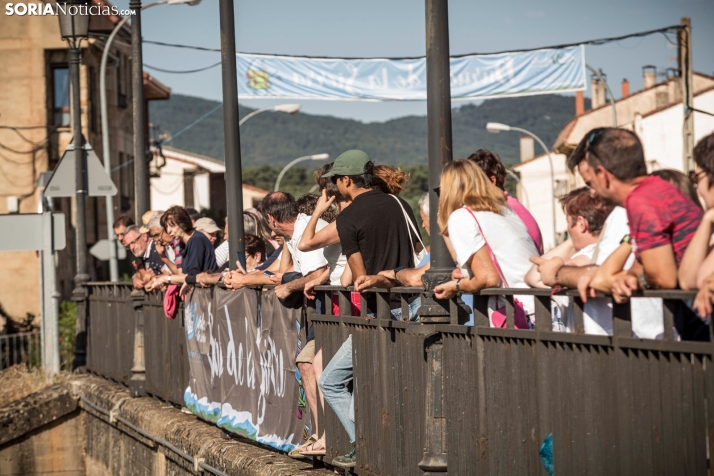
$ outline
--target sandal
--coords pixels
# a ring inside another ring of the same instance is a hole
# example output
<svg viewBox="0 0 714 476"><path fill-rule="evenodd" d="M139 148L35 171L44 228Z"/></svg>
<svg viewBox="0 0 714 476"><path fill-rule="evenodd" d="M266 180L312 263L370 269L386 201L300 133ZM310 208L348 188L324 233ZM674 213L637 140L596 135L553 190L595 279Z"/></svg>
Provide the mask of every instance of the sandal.
<svg viewBox="0 0 714 476"><path fill-rule="evenodd" d="M318 440L308 445L303 446L300 451L300 454L306 456L326 456L326 448L324 442L320 440ZM323 447L319 449L314 449L318 444Z"/></svg>
<svg viewBox="0 0 714 476"><path fill-rule="evenodd" d="M288 451L288 456L295 458L301 458L307 455L304 454L299 451L311 445L312 445L318 441L317 435L313 435L308 438L306 443L296 448L289 452Z"/></svg>

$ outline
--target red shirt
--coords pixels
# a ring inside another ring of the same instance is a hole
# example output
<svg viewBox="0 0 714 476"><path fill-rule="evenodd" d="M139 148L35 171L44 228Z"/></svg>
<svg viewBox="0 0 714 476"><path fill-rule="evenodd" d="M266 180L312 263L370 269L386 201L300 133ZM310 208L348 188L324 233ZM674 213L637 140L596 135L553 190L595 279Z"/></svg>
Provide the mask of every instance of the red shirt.
<svg viewBox="0 0 714 476"><path fill-rule="evenodd" d="M635 254L638 260L642 251L653 249L670 243L674 251L677 266L679 266L685 250L692 238L703 216L703 210L675 186L657 176L649 176L636 187L628 196L625 203L630 229L630 233L635 245Z"/></svg>

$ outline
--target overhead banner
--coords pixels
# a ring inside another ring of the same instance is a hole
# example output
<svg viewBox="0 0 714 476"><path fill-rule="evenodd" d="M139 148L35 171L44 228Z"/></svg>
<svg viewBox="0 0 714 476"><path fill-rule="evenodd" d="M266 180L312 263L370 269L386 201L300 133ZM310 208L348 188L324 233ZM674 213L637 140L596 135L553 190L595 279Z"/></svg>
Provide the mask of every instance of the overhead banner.
<svg viewBox="0 0 714 476"><path fill-rule="evenodd" d="M237 63L240 99L308 99L382 101L426 100L426 58L410 59L347 59L295 57L251 54L238 54ZM450 60L451 100L459 100L519 96L585 90L586 84L584 45L564 48L546 49L524 52L457 57Z"/></svg>
<svg viewBox="0 0 714 476"><path fill-rule="evenodd" d="M227 430L283 451L290 451L307 440L309 421L301 378L295 364L295 358L300 349L300 310L287 309L280 304L272 291L259 292L252 289L224 290L216 287L212 289L195 289L185 307L185 326L189 359L190 379L184 395L185 404L193 413Z"/></svg>

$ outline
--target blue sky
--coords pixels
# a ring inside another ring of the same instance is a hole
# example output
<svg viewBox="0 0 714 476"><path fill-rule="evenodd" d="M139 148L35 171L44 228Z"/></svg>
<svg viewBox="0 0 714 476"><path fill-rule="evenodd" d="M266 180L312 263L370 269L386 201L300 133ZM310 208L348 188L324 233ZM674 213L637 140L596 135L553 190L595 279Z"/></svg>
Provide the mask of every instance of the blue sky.
<svg viewBox="0 0 714 476"><path fill-rule="evenodd" d="M493 2L452 0L449 5L451 54L459 54L539 47L621 35L679 24L681 16L690 16L693 27L693 58L695 70L714 76L714 1L710 0L602 0L595 2L556 0L538 2L522 0ZM411 0L363 0L357 3L338 0L262 0L256 1L236 0L236 42L238 51L294 55L375 57L382 56L419 56L425 54L424 2ZM633 92L642 87L642 66L652 64L662 72L669 67L676 67L676 48L660 34L642 38L634 38L606 45L586 47L586 62L592 66L603 69L615 94L619 98L621 79L628 78ZM162 5L145 11L142 18L144 39L216 48L220 46L218 0L204 0L198 6ZM426 114L426 102L369 103L325 101L303 101L303 112L325 114L365 121L381 121L400 116ZM204 72L192 74L172 74L146 70L179 93L221 101L221 77L220 66ZM146 44L144 48L144 63L162 68L179 70L200 68L220 61L220 53L191 51ZM278 103L268 100L244 102L247 106L262 107ZM128 0L115 0L115 5L128 9Z"/></svg>

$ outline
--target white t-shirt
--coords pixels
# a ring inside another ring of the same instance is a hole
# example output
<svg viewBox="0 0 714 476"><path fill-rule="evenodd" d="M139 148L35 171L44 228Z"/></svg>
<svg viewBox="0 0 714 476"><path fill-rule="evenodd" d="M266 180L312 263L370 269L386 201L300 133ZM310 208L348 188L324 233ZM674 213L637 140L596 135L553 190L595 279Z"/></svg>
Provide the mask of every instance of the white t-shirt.
<svg viewBox="0 0 714 476"><path fill-rule="evenodd" d="M298 249L298 245L310 219L308 215L300 213L298 216L294 225L293 235L286 243L291 254L295 272L301 272L304 277L311 272L328 265L327 255L331 256L335 254L335 249L324 248L308 252L303 252ZM316 227L317 232L329 224L320 218ZM335 262L340 253L338 250L334 258Z"/></svg>
<svg viewBox="0 0 714 476"><path fill-rule="evenodd" d="M662 317L663 307L662 300L658 298L631 298L631 307L632 329L635 335L641 338L656 339L661 339L664 331ZM623 237L630 233L626 211L622 206L614 208L605 222L603 235L600 241L597 259L595 264L600 265L619 247ZM585 304L583 310L584 327L587 334L606 335L612 335L613 331L612 300L608 298L589 298ZM566 326L570 332L574 332L574 304L571 304L566 315ZM635 256L632 252L625 263L624 269L628 269L634 264Z"/></svg>
<svg viewBox="0 0 714 476"><path fill-rule="evenodd" d="M512 288L529 288L524 279L532 264L528 259L532 256L540 256L525 224L510 208L504 206L502 214L482 211L472 212L476 217L485 236L485 241L474 218L469 210L463 208L453 211L448 220L449 235L457 260L458 266L464 269L471 256L485 246L487 241L497 261L506 282L501 286ZM523 305L527 314L533 314L535 309L533 296L515 296ZM489 301L489 307L497 306L496 302ZM472 274L469 268L468 273Z"/></svg>

